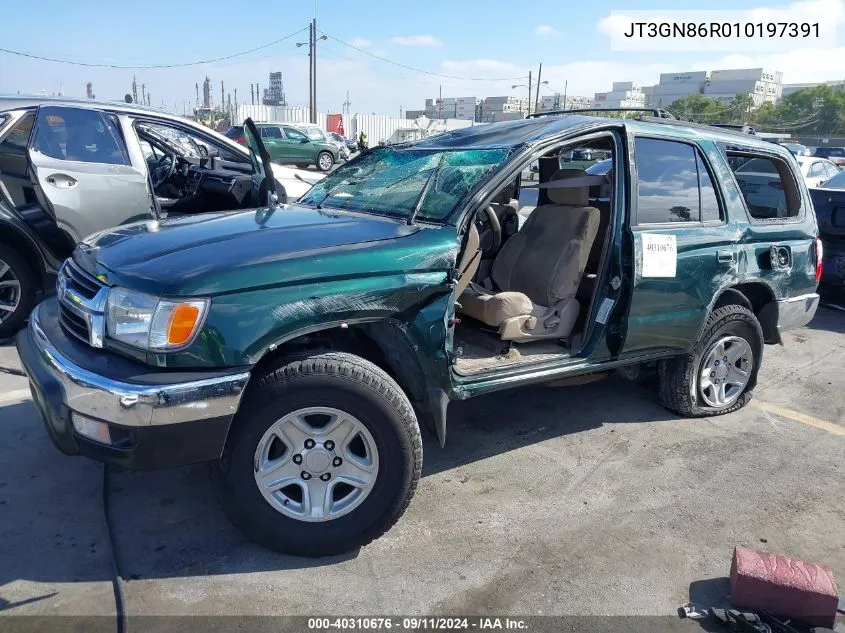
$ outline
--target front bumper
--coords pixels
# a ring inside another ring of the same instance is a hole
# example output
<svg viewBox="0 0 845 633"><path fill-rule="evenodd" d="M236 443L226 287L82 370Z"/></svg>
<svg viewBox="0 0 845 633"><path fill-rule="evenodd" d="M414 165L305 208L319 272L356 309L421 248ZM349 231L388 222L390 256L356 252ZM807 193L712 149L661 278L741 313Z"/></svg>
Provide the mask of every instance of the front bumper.
<svg viewBox="0 0 845 633"><path fill-rule="evenodd" d="M58 324L58 307L55 299L50 299L37 306L31 315L28 327L17 334L16 345L29 380L33 398L52 440L61 451L69 455L84 455L100 461L140 470L158 469L215 459L222 453L229 427L250 376L247 371L203 372L182 372L158 371L108 352L93 349L66 335ZM74 428L73 419L79 416L107 424L111 443L107 444L82 435Z"/></svg>
<svg viewBox="0 0 845 633"><path fill-rule="evenodd" d="M811 321L815 314L819 304L819 294L808 294L784 300L777 301L778 313L777 327L779 333L805 326Z"/></svg>

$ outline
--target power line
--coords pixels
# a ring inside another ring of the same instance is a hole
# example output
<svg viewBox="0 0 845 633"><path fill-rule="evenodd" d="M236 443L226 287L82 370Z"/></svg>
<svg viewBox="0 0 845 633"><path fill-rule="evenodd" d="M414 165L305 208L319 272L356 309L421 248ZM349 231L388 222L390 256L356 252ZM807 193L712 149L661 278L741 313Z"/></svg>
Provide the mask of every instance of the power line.
<svg viewBox="0 0 845 633"><path fill-rule="evenodd" d="M269 47L291 38L309 27L303 28L276 40L254 48L218 58L190 62L166 64L128 65L101 63L80 62L72 60L46 57L20 51L16 51L0 47L0 52L27 58L58 63L87 67L94 67L118 69L157 69L183 67L193 66L218 62L246 55Z"/></svg>
<svg viewBox="0 0 845 633"><path fill-rule="evenodd" d="M511 81L524 78L525 77L494 78L477 78L457 76L442 74L407 65L376 54L351 44L333 36L321 30L320 33L341 44L379 60L413 71L441 78L465 81L483 81L487 82L504 81Z"/></svg>

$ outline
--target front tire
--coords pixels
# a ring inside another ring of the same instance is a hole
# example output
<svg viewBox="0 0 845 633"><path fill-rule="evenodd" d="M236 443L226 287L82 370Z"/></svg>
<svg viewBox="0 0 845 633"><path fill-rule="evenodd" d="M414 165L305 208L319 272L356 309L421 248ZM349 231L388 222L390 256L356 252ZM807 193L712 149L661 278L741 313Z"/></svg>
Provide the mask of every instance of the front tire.
<svg viewBox="0 0 845 633"><path fill-rule="evenodd" d="M233 422L224 455L213 470L215 484L222 507L233 524L254 541L270 549L289 554L307 556L324 556L344 553L367 544L387 531L401 517L416 489L422 467L422 444L417 420L407 396L385 372L370 362L349 353L314 353L282 360L277 367L255 378Z"/></svg>
<svg viewBox="0 0 845 633"><path fill-rule="evenodd" d="M316 163L317 166L320 171L327 172L332 168L335 162L334 156L329 151L323 151L318 155Z"/></svg>
<svg viewBox="0 0 845 633"><path fill-rule="evenodd" d="M37 288L35 274L20 254L15 250L4 244L0 244L0 339L10 337L20 329L34 306Z"/></svg>
<svg viewBox="0 0 845 633"><path fill-rule="evenodd" d="M745 307L737 305L728 305L715 309L709 317L700 341L690 354L659 362L659 398L664 407L685 416L696 417L726 414L741 409L750 402L762 360L764 340L760 325L754 314Z"/></svg>

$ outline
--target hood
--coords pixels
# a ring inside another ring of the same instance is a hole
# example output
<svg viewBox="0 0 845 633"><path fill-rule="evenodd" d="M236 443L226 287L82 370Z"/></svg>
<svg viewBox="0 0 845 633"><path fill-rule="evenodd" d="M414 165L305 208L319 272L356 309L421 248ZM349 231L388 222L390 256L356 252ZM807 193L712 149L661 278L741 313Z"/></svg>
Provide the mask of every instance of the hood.
<svg viewBox="0 0 845 633"><path fill-rule="evenodd" d="M390 219L292 205L282 208L206 214L135 223L92 235L77 247L73 257L81 266L107 283L161 295L208 295L340 277L420 269L421 262L447 269L449 257L454 258L456 236L453 227L425 228ZM444 232L452 237L437 235Z"/></svg>

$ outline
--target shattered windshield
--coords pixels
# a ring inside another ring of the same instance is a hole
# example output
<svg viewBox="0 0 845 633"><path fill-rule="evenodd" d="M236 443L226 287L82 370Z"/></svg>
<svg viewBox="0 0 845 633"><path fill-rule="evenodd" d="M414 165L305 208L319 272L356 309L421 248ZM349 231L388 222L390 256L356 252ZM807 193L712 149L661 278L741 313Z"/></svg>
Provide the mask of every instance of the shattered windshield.
<svg viewBox="0 0 845 633"><path fill-rule="evenodd" d="M430 178L434 179L422 199L416 218L438 220L446 218L464 197L488 174L507 158L511 151L505 149L455 150L400 148L376 148L352 163L341 167L313 187L299 202L308 205L373 213L392 216L406 217L411 214Z"/></svg>

